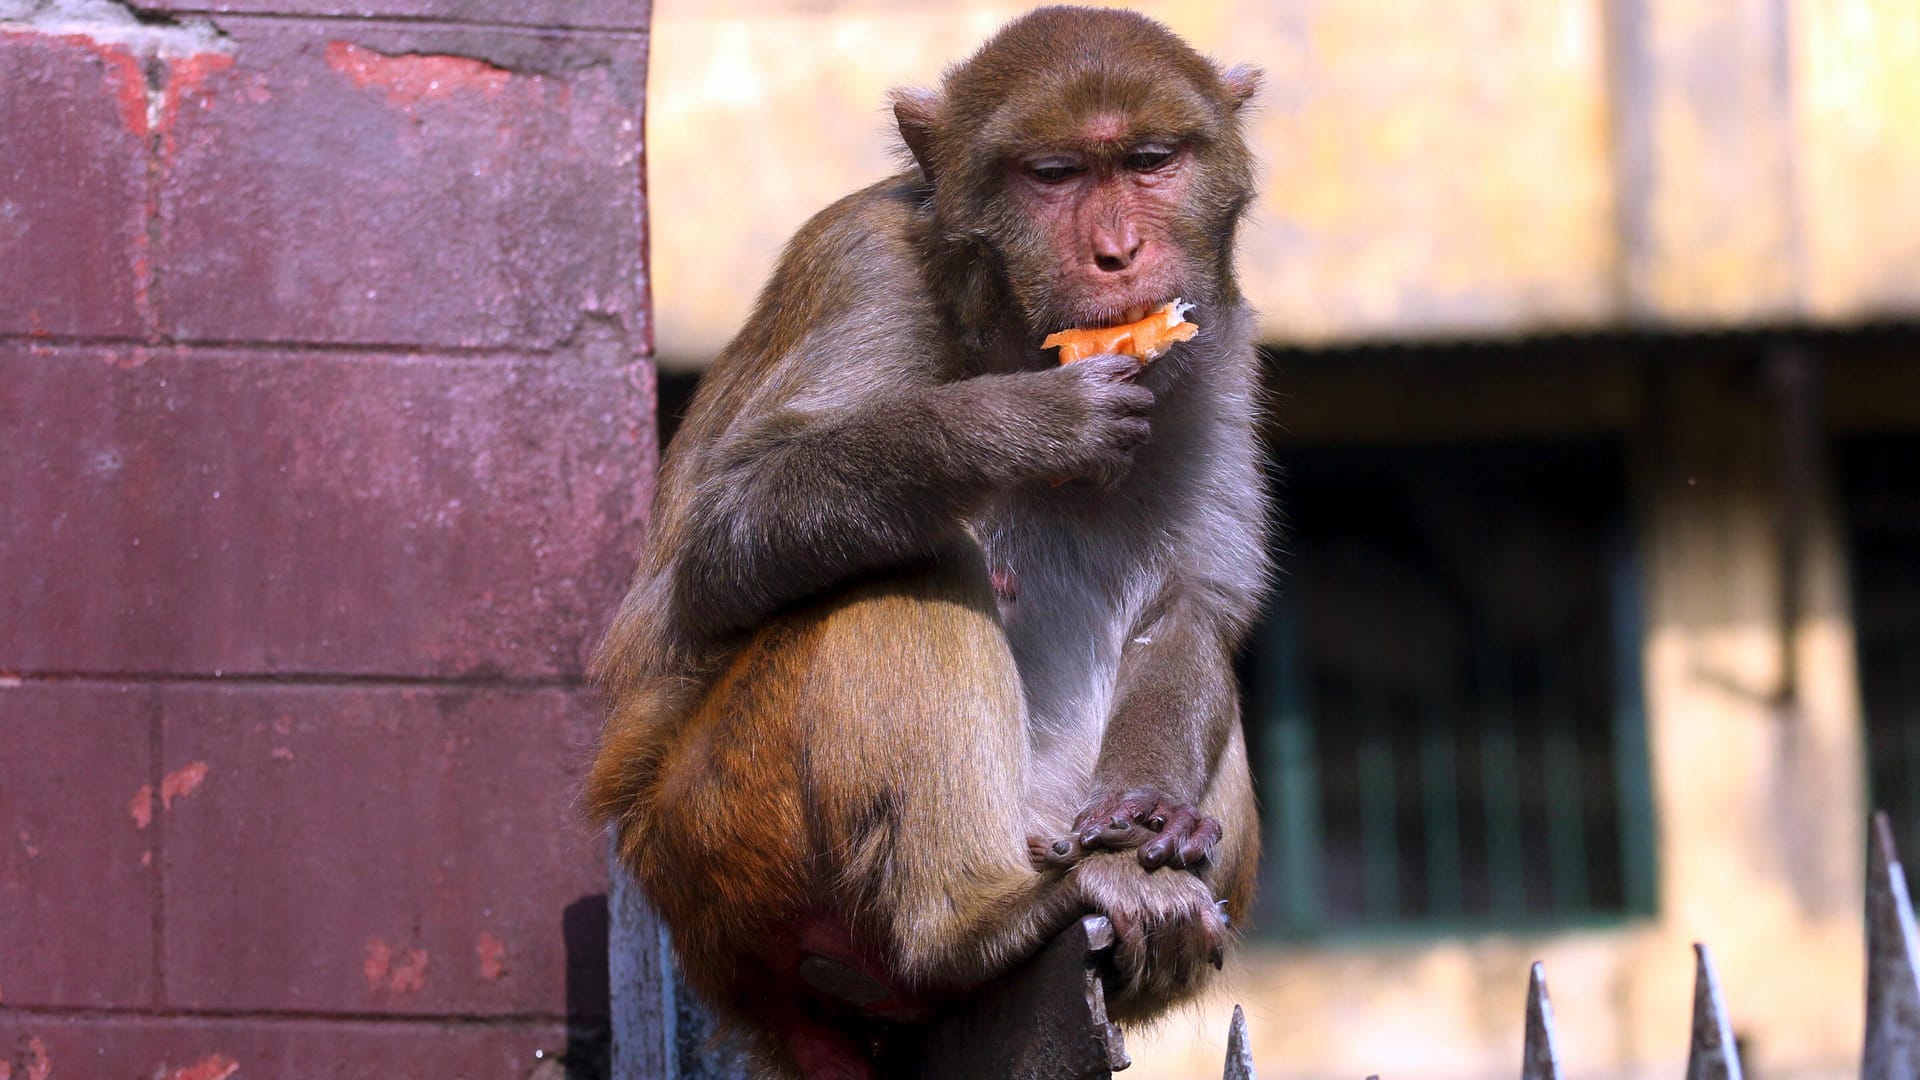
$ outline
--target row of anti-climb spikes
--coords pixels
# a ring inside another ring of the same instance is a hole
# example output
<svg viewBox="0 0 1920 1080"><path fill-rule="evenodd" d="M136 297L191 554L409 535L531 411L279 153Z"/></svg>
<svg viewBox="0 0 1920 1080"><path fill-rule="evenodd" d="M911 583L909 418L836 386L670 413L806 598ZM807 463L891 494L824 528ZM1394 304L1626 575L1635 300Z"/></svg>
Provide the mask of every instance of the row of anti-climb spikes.
<svg viewBox="0 0 1920 1080"><path fill-rule="evenodd" d="M1878 812L1871 821L1865 912L1865 938L1867 966L1866 1018L1861 1067L1861 1080L1913 1080L1920 1075L1920 938L1907 885L1886 814ZM1742 1068L1726 1008L1707 947L1696 943L1696 977L1687 1080L1742 1080ZM1541 964L1532 965L1521 1080L1563 1080L1553 1036L1552 1009Z"/></svg>
<svg viewBox="0 0 1920 1080"><path fill-rule="evenodd" d="M1912 1080L1920 1076L1920 933L1886 813L1877 811L1871 822L1865 920L1867 961L1866 1020L1861 1071L1862 1080ZM1703 944L1695 944L1696 969L1691 1042L1686 1080L1743 1080L1738 1050L1709 951ZM1553 1014L1542 963L1531 965L1521 1080L1564 1080L1553 1033ZM1231 1022L1223 1080L1253 1080L1254 1072L1244 1016L1237 1005Z"/></svg>

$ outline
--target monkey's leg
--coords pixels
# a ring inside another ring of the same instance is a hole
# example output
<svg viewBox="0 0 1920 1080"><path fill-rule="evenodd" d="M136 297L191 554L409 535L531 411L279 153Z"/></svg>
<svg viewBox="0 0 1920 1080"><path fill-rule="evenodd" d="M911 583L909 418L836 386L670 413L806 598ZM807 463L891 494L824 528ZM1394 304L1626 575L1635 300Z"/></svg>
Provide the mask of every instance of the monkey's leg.
<svg viewBox="0 0 1920 1080"><path fill-rule="evenodd" d="M1031 867L1021 822L1029 760L1024 699L980 555L969 548L934 564L781 617L741 650L669 747L622 845L673 931L690 983L728 1014L774 1036L790 1066L810 1076L858 1075L863 1046L853 1035L874 1019L915 1020L929 1013L932 999L997 976L1063 928L1084 906L1072 879Z"/></svg>
<svg viewBox="0 0 1920 1080"><path fill-rule="evenodd" d="M998 974L1029 954L1083 909L1077 891L1056 872L1037 872L1031 864L1023 821L1030 753L1023 691L980 554L971 547L948 553L933 567L878 587L859 589L823 617L798 710L818 850L833 865L840 906L852 916L855 932L876 942L901 983L934 992L969 987Z"/></svg>

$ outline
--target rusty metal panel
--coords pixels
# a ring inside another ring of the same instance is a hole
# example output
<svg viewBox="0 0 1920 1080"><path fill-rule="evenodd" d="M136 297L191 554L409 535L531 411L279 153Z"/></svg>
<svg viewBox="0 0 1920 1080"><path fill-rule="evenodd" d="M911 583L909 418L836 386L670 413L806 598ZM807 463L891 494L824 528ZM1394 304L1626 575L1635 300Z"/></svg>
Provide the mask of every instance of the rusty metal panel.
<svg viewBox="0 0 1920 1080"><path fill-rule="evenodd" d="M503 25L524 25L542 28L645 30L651 5L650 0L138 0L137 7L143 11L193 13L206 12L306 16L330 18L384 18Z"/></svg>
<svg viewBox="0 0 1920 1080"><path fill-rule="evenodd" d="M159 778L152 755L156 697L151 687L136 683L25 684L0 677L0 994L0 1006L139 1009L154 1005L157 991L154 912ZM0 1066L8 1043L0 1040Z"/></svg>
<svg viewBox="0 0 1920 1080"><path fill-rule="evenodd" d="M1734 1035L1726 1011L1709 952L1706 945L1695 943L1696 977L1693 1009L1692 1036L1686 1080L1742 1080L1742 1071Z"/></svg>
<svg viewBox="0 0 1920 1080"><path fill-rule="evenodd" d="M1531 967L1526 1010L1525 1040L1523 1049L1522 1080L1562 1080L1554 1033L1553 1014L1542 963L1535 962Z"/></svg>
<svg viewBox="0 0 1920 1080"><path fill-rule="evenodd" d="M590 1065L570 1074L567 1025L553 1020L515 1019L479 1025L442 1019L407 1021L320 1021L307 1017L188 1017L101 1013L59 1016L0 1011L0 1077L22 1080L344 1080L351 1078L472 1078L476 1080L568 1080L569 1075L591 1075Z"/></svg>
<svg viewBox="0 0 1920 1080"><path fill-rule="evenodd" d="M640 40L586 35L538 37L495 30L397 24L333 24L324 35L296 20L235 19L223 25L231 52L175 63L160 102L155 306L161 331L183 340L553 349L596 320L633 346L644 340L642 183L639 126L647 52Z"/></svg>
<svg viewBox="0 0 1920 1080"><path fill-rule="evenodd" d="M78 37L0 32L0 72L4 72L5 92L0 94L0 334L139 336L150 317L151 262L145 209L150 193L146 149L145 78L137 56Z"/></svg>
<svg viewBox="0 0 1920 1080"><path fill-rule="evenodd" d="M1870 844L1866 906L1867 964L1867 1014L1862 1066L1862 1080L1909 1080L1920 1075L1920 939L1904 873L1885 812L1874 814Z"/></svg>
<svg viewBox="0 0 1920 1080"><path fill-rule="evenodd" d="M577 675L631 569L653 458L650 371L611 348L543 358L485 360L412 354L341 356L260 348L182 351L0 343L0 441L12 465L0 482L0 670L211 674L316 672L497 678Z"/></svg>
<svg viewBox="0 0 1920 1080"><path fill-rule="evenodd" d="M557 688L488 688L250 684L168 684L155 690L164 749L154 805L167 1005L204 1011L567 1018L599 1027L606 1021L606 878L596 838L578 826L576 795L597 719L583 692Z"/></svg>

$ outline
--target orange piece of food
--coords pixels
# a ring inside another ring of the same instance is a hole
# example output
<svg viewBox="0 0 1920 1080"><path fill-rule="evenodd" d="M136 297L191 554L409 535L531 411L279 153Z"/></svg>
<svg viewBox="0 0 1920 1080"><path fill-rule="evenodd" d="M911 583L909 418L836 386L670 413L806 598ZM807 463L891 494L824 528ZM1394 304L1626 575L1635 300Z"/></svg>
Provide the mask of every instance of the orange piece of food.
<svg viewBox="0 0 1920 1080"><path fill-rule="evenodd" d="M1042 348L1060 348L1059 363L1066 364L1097 355L1112 353L1130 355L1145 364L1165 353L1173 343L1193 339L1198 326L1185 320L1185 315L1194 306L1175 299L1136 322L1105 328L1075 329L1054 333L1043 341Z"/></svg>

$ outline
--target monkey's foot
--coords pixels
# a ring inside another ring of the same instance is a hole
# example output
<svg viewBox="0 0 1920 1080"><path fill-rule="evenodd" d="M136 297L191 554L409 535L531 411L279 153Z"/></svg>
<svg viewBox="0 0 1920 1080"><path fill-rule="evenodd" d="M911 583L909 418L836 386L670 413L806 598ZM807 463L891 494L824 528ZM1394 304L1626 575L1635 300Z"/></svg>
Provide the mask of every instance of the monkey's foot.
<svg viewBox="0 0 1920 1080"><path fill-rule="evenodd" d="M1109 1004L1118 1020L1154 1015L1198 993L1214 971L1221 967L1231 930L1224 912L1208 884L1196 875L1155 873L1144 870L1133 860L1110 852L1091 856L1071 873L1089 907L1110 919L1117 939L1113 956L1119 983L1110 988Z"/></svg>
<svg viewBox="0 0 1920 1080"><path fill-rule="evenodd" d="M1138 850L1139 863L1150 870L1163 866L1194 869L1205 864L1222 835L1221 824L1188 804L1175 802L1156 789L1144 788L1121 793L1104 793L1091 799L1076 816L1071 835L1053 838L1029 837L1029 850L1037 867L1065 868L1076 864L1093 852Z"/></svg>

